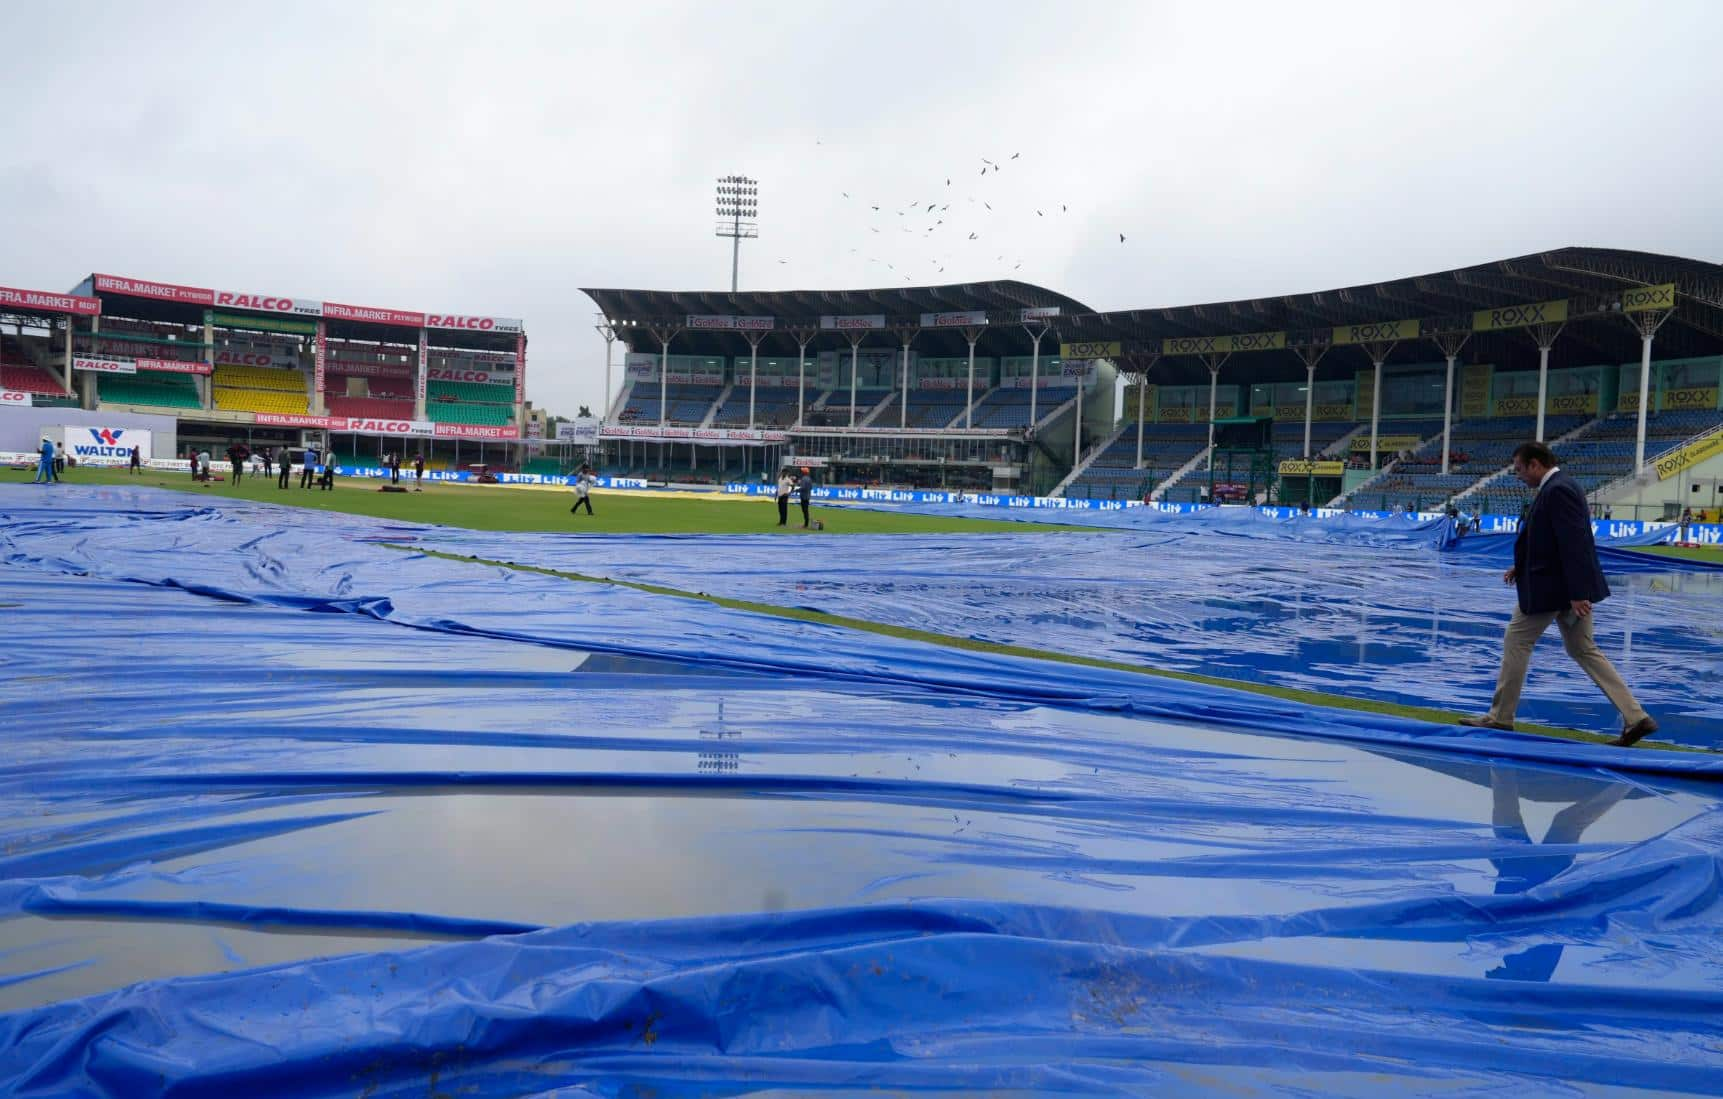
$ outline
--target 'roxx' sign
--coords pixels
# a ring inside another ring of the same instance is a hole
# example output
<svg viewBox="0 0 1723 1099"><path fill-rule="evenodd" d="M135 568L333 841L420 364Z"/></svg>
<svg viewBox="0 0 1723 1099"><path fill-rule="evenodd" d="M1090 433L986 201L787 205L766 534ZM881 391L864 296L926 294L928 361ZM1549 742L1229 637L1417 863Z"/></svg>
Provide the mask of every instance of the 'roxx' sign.
<svg viewBox="0 0 1723 1099"><path fill-rule="evenodd" d="M1627 290L1622 293L1622 309L1626 312L1661 310L1675 308L1675 284L1663 284L1658 286L1638 287Z"/></svg>
<svg viewBox="0 0 1723 1099"><path fill-rule="evenodd" d="M1481 332L1543 324L1553 324L1565 322L1568 318L1568 303L1565 299L1486 310L1480 310L1474 313L1473 331Z"/></svg>

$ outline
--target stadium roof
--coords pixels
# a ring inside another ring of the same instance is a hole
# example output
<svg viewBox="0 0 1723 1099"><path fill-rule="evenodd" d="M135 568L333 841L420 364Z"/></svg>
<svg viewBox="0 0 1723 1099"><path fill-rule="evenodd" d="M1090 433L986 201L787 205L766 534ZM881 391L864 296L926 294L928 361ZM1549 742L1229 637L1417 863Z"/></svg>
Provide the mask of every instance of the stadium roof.
<svg viewBox="0 0 1723 1099"><path fill-rule="evenodd" d="M1475 312L1565 299L1572 317L1551 349L1552 367L1637 361L1640 335L1619 313L1620 294L1635 287L1676 284L1676 307L1655 338L1658 359L1723 354L1723 266L1698 260L1632 251L1569 247L1466 267L1321 291L1223 302L1099 312L1056 292L1016 281L849 291L698 292L586 289L607 318L644 324L679 321L691 314L773 316L778 330L761 345L761 354L793 354L797 347L784 328L817 325L820 315L886 314L888 323L914 325L921 312L987 310L995 322L978 345L978 355L1028 354L1030 340L1014 322L1017 309L1057 305L1062 313L1053 324L1060 340L1119 341L1127 355L1161 351L1164 340L1285 332L1288 344L1324 338L1338 326L1419 319L1424 331L1470 331ZM1492 362L1502 369L1536 368L1538 349L1525 327L1472 333L1459 355L1464 362ZM1303 379L1304 361L1291 349L1235 354L1222 367L1227 382ZM744 345L734 332L682 332L672 342L672 353L735 355ZM1198 356L1180 355L1156 359L1149 376L1161 384L1207 383L1208 368ZM1370 361L1360 349L1343 346L1323 355L1317 371L1321 378L1349 377ZM923 330L914 344L921 355L967 353L967 343L957 330ZM1428 337L1399 340L1386 361L1393 363L1439 361L1441 354ZM814 346L847 346L843 334L827 332ZM869 344L896 344L893 333L873 333ZM657 342L647 336L639 349L654 350Z"/></svg>

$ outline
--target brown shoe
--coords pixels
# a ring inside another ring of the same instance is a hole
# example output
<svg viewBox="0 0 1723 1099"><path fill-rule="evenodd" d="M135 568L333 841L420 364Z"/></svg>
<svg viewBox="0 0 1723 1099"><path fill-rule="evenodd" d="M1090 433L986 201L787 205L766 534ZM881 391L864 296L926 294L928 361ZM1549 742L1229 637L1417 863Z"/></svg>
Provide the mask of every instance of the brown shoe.
<svg viewBox="0 0 1723 1099"><path fill-rule="evenodd" d="M1635 744L1646 736L1657 731L1659 727L1655 719L1648 715L1638 721L1625 728L1618 738L1609 742L1612 746L1629 747Z"/></svg>
<svg viewBox="0 0 1723 1099"><path fill-rule="evenodd" d="M1463 726L1478 728L1484 728L1502 731L1515 731L1515 726L1511 723L1502 723L1486 717L1462 717L1458 723Z"/></svg>

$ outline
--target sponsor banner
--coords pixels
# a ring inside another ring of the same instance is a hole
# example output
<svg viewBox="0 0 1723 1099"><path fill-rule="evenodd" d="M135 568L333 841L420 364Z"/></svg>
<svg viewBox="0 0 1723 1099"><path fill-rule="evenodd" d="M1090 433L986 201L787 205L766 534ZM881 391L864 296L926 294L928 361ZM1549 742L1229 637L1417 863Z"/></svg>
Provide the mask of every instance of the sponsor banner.
<svg viewBox="0 0 1723 1099"><path fill-rule="evenodd" d="M1361 370L1355 372L1354 387L1358 419L1366 421L1371 419L1375 404L1375 376L1373 370Z"/></svg>
<svg viewBox="0 0 1723 1099"><path fill-rule="evenodd" d="M736 318L731 315L687 315L686 320L686 327L692 330L734 330L736 326Z"/></svg>
<svg viewBox="0 0 1723 1099"><path fill-rule="evenodd" d="M1537 399L1535 394L1531 395L1516 395L1497 398L1494 407L1494 415L1499 417L1520 416L1535 416L1537 409Z"/></svg>
<svg viewBox="0 0 1723 1099"><path fill-rule="evenodd" d="M1551 323L1563 323L1569 318L1569 304L1566 299L1493 309L1479 310L1474 313L1472 331L1483 332Z"/></svg>
<svg viewBox="0 0 1723 1099"><path fill-rule="evenodd" d="M428 341L426 331L421 329L417 354L416 369L414 373L415 399L419 406L423 406L428 396Z"/></svg>
<svg viewBox="0 0 1723 1099"><path fill-rule="evenodd" d="M1027 375L1018 376L1002 379L1001 388L1040 388L1063 387L1070 384L1059 374L1048 369L1035 377Z"/></svg>
<svg viewBox="0 0 1723 1099"><path fill-rule="evenodd" d="M557 425L556 440L560 443L568 443L587 446L596 445L599 439L599 421L593 417L581 417L570 421L563 421Z"/></svg>
<svg viewBox="0 0 1723 1099"><path fill-rule="evenodd" d="M1348 403L1317 403L1313 410L1313 420L1317 422L1349 422L1353 419L1352 406Z"/></svg>
<svg viewBox="0 0 1723 1099"><path fill-rule="evenodd" d="M523 333L516 336L516 358L514 374L514 401L518 406L524 402L524 377L526 366L526 339Z"/></svg>
<svg viewBox="0 0 1723 1099"><path fill-rule="evenodd" d="M1064 378L1088 378L1094 373L1095 359L1075 359L1062 357L1059 366L1059 375Z"/></svg>
<svg viewBox="0 0 1723 1099"><path fill-rule="evenodd" d="M1309 476L1340 477L1344 475L1345 462L1337 460L1316 460L1290 459L1279 462L1278 472L1282 476Z"/></svg>
<svg viewBox="0 0 1723 1099"><path fill-rule="evenodd" d="M920 317L920 325L925 328L952 327L979 327L988 324L986 311L960 311L956 312L922 313Z"/></svg>
<svg viewBox="0 0 1723 1099"><path fill-rule="evenodd" d="M408 378L413 376L414 370L411 364L353 360L335 358L325 358L325 368L328 373L369 377L396 378Z"/></svg>
<svg viewBox="0 0 1723 1099"><path fill-rule="evenodd" d="M269 313L286 314L313 318L322 316L323 307L321 302L284 296L235 291L217 290L214 294L213 304L219 308L251 310Z"/></svg>
<svg viewBox="0 0 1723 1099"><path fill-rule="evenodd" d="M1302 404L1288 404L1273 407L1267 414L1272 416L1276 421L1302 423L1306 415L1306 407ZM1314 405L1311 409L1311 420L1316 419ZM1252 415L1260 415L1266 413L1259 413L1253 406Z"/></svg>
<svg viewBox="0 0 1723 1099"><path fill-rule="evenodd" d="M1122 344L1118 341L1081 341L1060 344L1060 357L1074 359L1110 359L1119 357L1122 353Z"/></svg>
<svg viewBox="0 0 1723 1099"><path fill-rule="evenodd" d="M132 448L137 447L142 461L151 458L151 431L146 429L97 427L82 425L67 425L62 428L62 438L65 448L80 462L92 459L129 460Z"/></svg>
<svg viewBox="0 0 1723 1099"><path fill-rule="evenodd" d="M95 316L101 314L101 304L98 298L54 293L0 286L0 309L5 307L79 315Z"/></svg>
<svg viewBox="0 0 1723 1099"><path fill-rule="evenodd" d="M1421 330L1420 321L1416 319L1341 326L1333 328L1332 343L1337 346L1400 341L1418 339Z"/></svg>
<svg viewBox="0 0 1723 1099"><path fill-rule="evenodd" d="M1379 454L1392 453L1416 449L1423 440L1417 435L1384 435L1377 436L1376 450ZM1351 448L1352 453L1368 453L1371 449L1371 440L1367 431L1352 439Z"/></svg>
<svg viewBox="0 0 1723 1099"><path fill-rule="evenodd" d="M513 373L495 373L477 369L442 367L428 367L427 375L430 380L434 380L488 384L507 384L512 382L514 377Z"/></svg>
<svg viewBox="0 0 1723 1099"><path fill-rule="evenodd" d="M741 331L770 331L775 329L775 317L769 316L736 316L734 320L734 329Z"/></svg>
<svg viewBox="0 0 1723 1099"><path fill-rule="evenodd" d="M515 351L492 352L443 349L432 345L430 359L434 366L453 368L479 368L481 364L491 364L512 369L516 359Z"/></svg>
<svg viewBox="0 0 1723 1099"><path fill-rule="evenodd" d="M1490 407L1490 393L1493 377L1493 366L1489 364L1464 365L1461 370L1461 404L1460 413L1463 418L1480 418L1488 415Z"/></svg>
<svg viewBox="0 0 1723 1099"><path fill-rule="evenodd" d="M820 325L822 329L835 331L872 330L883 330L886 326L885 315L874 315L840 316L821 316Z"/></svg>
<svg viewBox="0 0 1723 1099"><path fill-rule="evenodd" d="M1048 320L1059 317L1061 313L1060 307L1048 307L1026 308L1020 311L1019 322L1024 323L1036 321Z"/></svg>
<svg viewBox="0 0 1723 1099"><path fill-rule="evenodd" d="M1715 386L1707 387L1686 387L1665 389L1660 398L1660 408L1664 411L1691 409L1712 410L1718 407L1719 388Z"/></svg>
<svg viewBox="0 0 1723 1099"><path fill-rule="evenodd" d="M1162 406L1157 413L1156 422L1178 424L1196 422L1201 422L1200 417L1196 416L1191 406Z"/></svg>
<svg viewBox="0 0 1723 1099"><path fill-rule="evenodd" d="M338 303L324 302L323 307L323 318L406 327L423 327L426 319L425 314L417 312L348 305Z"/></svg>
<svg viewBox="0 0 1723 1099"><path fill-rule="evenodd" d="M260 426L296 427L346 431L348 422L345 417L268 413L255 413L255 423Z"/></svg>
<svg viewBox="0 0 1723 1099"><path fill-rule="evenodd" d="M314 338L313 351L314 368L313 375L313 391L320 394L326 392L327 380L327 342L324 322L318 322Z"/></svg>
<svg viewBox="0 0 1723 1099"><path fill-rule="evenodd" d="M1723 453L1723 430L1715 430L1709 434L1673 452L1660 457L1654 462L1659 480L1666 480L1712 457Z"/></svg>
<svg viewBox="0 0 1723 1099"><path fill-rule="evenodd" d="M624 425L604 425L599 432L603 438L629 438L672 441L683 440L757 442L787 442L789 437L786 432L755 429L698 428L650 425Z"/></svg>
<svg viewBox="0 0 1723 1099"><path fill-rule="evenodd" d="M499 317L426 314L423 326L430 329L455 330L475 332L494 332L508 334L517 334L523 332L524 324L520 319Z"/></svg>
<svg viewBox="0 0 1723 1099"><path fill-rule="evenodd" d="M968 385L968 378L931 377L919 379L915 388L922 390L951 390L966 389ZM978 378L978 383L984 387L986 383L984 378Z"/></svg>
<svg viewBox="0 0 1723 1099"><path fill-rule="evenodd" d="M347 425L343 430L353 433L375 435L431 437L436 434L436 424L430 421L404 420L376 418L348 418Z"/></svg>
<svg viewBox="0 0 1723 1099"><path fill-rule="evenodd" d="M33 405L33 398L29 392L0 389L0 408L17 407L28 407Z"/></svg>
<svg viewBox="0 0 1723 1099"><path fill-rule="evenodd" d="M212 373L212 367L209 363L149 358L142 358L135 360L136 369L159 372L207 375Z"/></svg>
<svg viewBox="0 0 1723 1099"><path fill-rule="evenodd" d="M213 358L216 365L240 365L298 369L301 364L300 357L296 354L244 349L224 348L213 351Z"/></svg>
<svg viewBox="0 0 1723 1099"><path fill-rule="evenodd" d="M1636 312L1672 309L1675 304L1676 285L1672 283L1628 289L1622 293L1622 311L1627 312Z"/></svg>
<svg viewBox="0 0 1723 1099"><path fill-rule="evenodd" d="M1640 402L1637 387L1621 391L1618 397L1617 410L1621 412L1638 412ZM1655 399L1655 393L1652 398Z"/></svg>
<svg viewBox="0 0 1723 1099"><path fill-rule="evenodd" d="M213 312L209 316L210 324L221 327L273 332L294 335L312 335L315 331L315 321L273 316L250 316Z"/></svg>
<svg viewBox="0 0 1723 1099"><path fill-rule="evenodd" d="M1599 410L1599 393L1567 394L1551 398L1548 402L1548 411L1553 414L1585 414L1596 415Z"/></svg>
<svg viewBox="0 0 1723 1099"><path fill-rule="evenodd" d="M516 441L520 437L517 428L512 425L504 425L498 426L437 423L434 427L434 436L442 438L462 438L488 440Z"/></svg>
<svg viewBox="0 0 1723 1099"><path fill-rule="evenodd" d="M145 281L107 275L95 274L92 281L93 289L98 293L109 293L206 306L214 306L214 291L208 289Z"/></svg>
<svg viewBox="0 0 1723 1099"><path fill-rule="evenodd" d="M1283 350L1287 345L1287 333L1275 332L1209 337L1183 337L1163 340L1161 352L1165 355L1190 355L1227 354L1250 351Z"/></svg>
<svg viewBox="0 0 1723 1099"><path fill-rule="evenodd" d="M135 374L137 368L134 360L126 359L98 358L75 356L72 361L74 370L92 373Z"/></svg>

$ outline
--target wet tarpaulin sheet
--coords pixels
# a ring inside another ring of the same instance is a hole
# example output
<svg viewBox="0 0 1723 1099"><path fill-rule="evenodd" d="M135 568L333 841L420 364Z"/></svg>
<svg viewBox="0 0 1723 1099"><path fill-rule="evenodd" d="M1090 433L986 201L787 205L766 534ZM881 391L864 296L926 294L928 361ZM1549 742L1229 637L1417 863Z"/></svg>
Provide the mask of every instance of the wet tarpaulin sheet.
<svg viewBox="0 0 1723 1099"><path fill-rule="evenodd" d="M1511 536L1466 538L1459 553L1437 553L1441 525L1404 520L1262 520L1243 510L1222 518L1162 515L1140 532L925 536L860 535L786 540L771 536L578 536L435 531L420 539L427 548L831 613L933 632L1186 672L1479 713L1488 708L1499 666L1502 634L1515 599L1498 572L1511 558ZM1723 747L1716 699L1723 696L1723 573L1674 569L1668 559L1644 555L1630 567L1605 550L1614 596L1599 606L1593 623L1599 644L1663 725L1659 736L1683 744ZM1620 723L1611 705L1564 653L1553 627L1535 655L1519 718L1609 732Z"/></svg>
<svg viewBox="0 0 1723 1099"><path fill-rule="evenodd" d="M1517 757L1524 737L1461 739L1416 723L1358 724L1355 742L1315 736L1322 712L1178 684L1121 685L1114 672L1048 669L1040 666L746 615L690 602L410 556L352 539L381 533L364 522L138 508L136 499L56 517L0 499L0 615L8 640L0 686L0 1089L23 1095L747 1094L904 1088L926 1093L1443 1094L1485 1088L1529 1094L1723 1090L1720 821L1714 784L1609 766L1655 755L1553 745L1570 766Z"/></svg>

